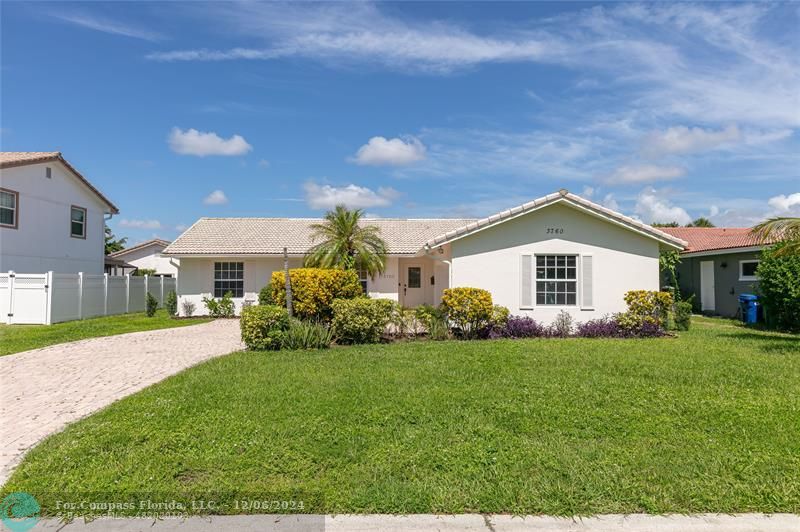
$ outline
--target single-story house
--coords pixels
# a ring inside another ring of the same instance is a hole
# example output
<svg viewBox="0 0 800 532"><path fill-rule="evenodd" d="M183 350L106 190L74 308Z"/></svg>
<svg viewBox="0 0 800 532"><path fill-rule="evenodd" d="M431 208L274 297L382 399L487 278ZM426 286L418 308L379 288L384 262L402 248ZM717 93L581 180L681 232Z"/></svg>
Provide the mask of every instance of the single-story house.
<svg viewBox="0 0 800 532"><path fill-rule="evenodd" d="M137 267L127 263L123 260L114 258L109 255L106 255L104 261L104 273L113 276L122 276L134 273L137 269Z"/></svg>
<svg viewBox="0 0 800 532"><path fill-rule="evenodd" d="M738 296L743 293L757 293L758 281L756 274L761 252L766 246L755 238L750 228L723 228L676 227L661 229L672 236L686 241L687 245L681 254L681 262L676 270L680 289L684 295L695 294L695 307L705 313L731 317L736 316L739 307Z"/></svg>
<svg viewBox="0 0 800 532"><path fill-rule="evenodd" d="M158 238L154 238L122 250L109 254L108 257L121 260L137 269L150 269L155 270L155 275L169 277L173 277L177 275L178 267L178 260L162 256L162 252L171 242Z"/></svg>
<svg viewBox="0 0 800 532"><path fill-rule="evenodd" d="M388 246L387 271L373 279L365 275L361 280L369 296L392 299L409 308L423 304L438 305L444 288L461 286L480 287L491 292L494 303L508 307L513 315L529 315L548 323L563 309L572 314L580 322L625 310L624 293L634 289L659 290L659 254L662 249L683 250L686 241L565 191L560 191L482 219L370 219L363 222L377 226ZM200 300L205 296L219 297L229 290L233 292L238 309L245 301L256 302L259 290L268 283L272 272L283 268L282 249L287 248L291 267L298 267L313 243L310 225L320 219L254 218L201 218L163 251L164 256L179 258L178 298L195 302L198 314L206 312Z"/></svg>

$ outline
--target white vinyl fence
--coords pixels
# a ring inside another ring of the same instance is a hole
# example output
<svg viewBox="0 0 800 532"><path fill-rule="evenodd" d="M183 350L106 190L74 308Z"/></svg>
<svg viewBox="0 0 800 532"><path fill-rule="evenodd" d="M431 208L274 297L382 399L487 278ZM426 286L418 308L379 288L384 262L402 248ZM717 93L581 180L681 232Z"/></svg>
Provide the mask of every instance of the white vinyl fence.
<svg viewBox="0 0 800 532"><path fill-rule="evenodd" d="M167 293L176 289L176 279L167 277L111 276L107 274L63 274L51 272L44 274L33 274L11 272L0 274L0 323L15 324L49 324L100 316L144 311L147 292L154 296L162 308Z"/></svg>

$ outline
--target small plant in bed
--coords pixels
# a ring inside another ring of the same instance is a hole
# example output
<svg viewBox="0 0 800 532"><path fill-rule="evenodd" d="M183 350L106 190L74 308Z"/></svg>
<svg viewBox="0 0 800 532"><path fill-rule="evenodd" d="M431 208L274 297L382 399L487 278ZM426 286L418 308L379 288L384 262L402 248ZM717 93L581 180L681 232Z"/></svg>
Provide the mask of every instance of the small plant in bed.
<svg viewBox="0 0 800 532"><path fill-rule="evenodd" d="M333 341L333 335L330 329L326 324L319 322L302 321L297 319L291 319L288 328L284 333L282 345L283 349L296 350L321 349L326 349L330 347Z"/></svg>

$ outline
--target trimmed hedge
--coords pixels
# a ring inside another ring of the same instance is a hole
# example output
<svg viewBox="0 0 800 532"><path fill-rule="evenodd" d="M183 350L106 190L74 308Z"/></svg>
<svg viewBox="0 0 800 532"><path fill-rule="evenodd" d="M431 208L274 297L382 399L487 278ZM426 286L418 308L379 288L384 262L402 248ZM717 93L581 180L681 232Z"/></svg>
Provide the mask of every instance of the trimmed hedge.
<svg viewBox="0 0 800 532"><path fill-rule="evenodd" d="M289 317L286 309L272 305L260 305L256 306L249 306L242 309L240 322L241 338L249 350L277 350L282 348L285 333L289 326Z"/></svg>
<svg viewBox="0 0 800 532"><path fill-rule="evenodd" d="M795 331L800 331L800 255L776 255L777 251L781 249L786 244L780 243L762 252L761 259L757 269L757 274L759 281L758 288L763 300L769 325L784 329Z"/></svg>
<svg viewBox="0 0 800 532"><path fill-rule="evenodd" d="M332 302L337 299L352 299L363 295L357 272L353 270L310 268L289 269L294 315L301 319L317 321L328 321L333 317ZM272 299L278 305L285 306L286 295L285 288L285 276L283 271L274 271L270 283Z"/></svg>
<svg viewBox="0 0 800 532"><path fill-rule="evenodd" d="M332 302L333 318L331 328L338 343L349 344L378 343L384 331L391 318L395 305L394 301L383 299L371 299L362 297L353 299L337 299Z"/></svg>

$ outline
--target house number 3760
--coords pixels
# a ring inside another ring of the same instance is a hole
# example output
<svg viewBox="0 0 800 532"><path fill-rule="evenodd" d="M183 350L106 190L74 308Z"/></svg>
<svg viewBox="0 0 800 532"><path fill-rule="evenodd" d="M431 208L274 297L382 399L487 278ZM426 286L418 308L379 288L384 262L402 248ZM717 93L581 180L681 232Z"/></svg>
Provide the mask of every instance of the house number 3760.
<svg viewBox="0 0 800 532"><path fill-rule="evenodd" d="M546 229L546 234L562 234L564 233L564 229L559 227L549 227L547 228Z"/></svg>

